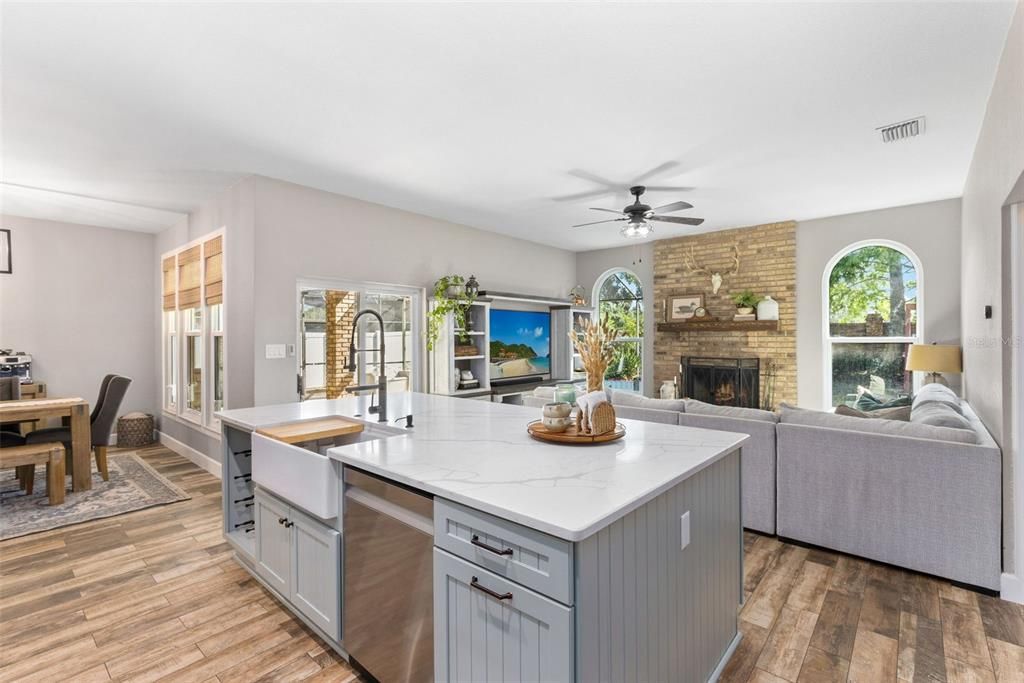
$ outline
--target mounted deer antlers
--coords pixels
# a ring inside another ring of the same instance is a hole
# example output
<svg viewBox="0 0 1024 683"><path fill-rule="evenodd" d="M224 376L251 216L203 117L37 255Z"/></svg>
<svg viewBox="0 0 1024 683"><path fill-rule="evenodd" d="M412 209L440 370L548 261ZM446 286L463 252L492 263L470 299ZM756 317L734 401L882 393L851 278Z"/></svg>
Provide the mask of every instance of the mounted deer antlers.
<svg viewBox="0 0 1024 683"><path fill-rule="evenodd" d="M689 254L684 254L684 259L683 266L689 272L705 274L710 276L713 293L717 294L723 282L723 274L720 272L711 270L698 264L693 252L693 247L691 244ZM724 273L724 275L733 276L739 272L740 264L740 259L738 245L734 243L732 246L733 252L733 260L734 264L732 268Z"/></svg>

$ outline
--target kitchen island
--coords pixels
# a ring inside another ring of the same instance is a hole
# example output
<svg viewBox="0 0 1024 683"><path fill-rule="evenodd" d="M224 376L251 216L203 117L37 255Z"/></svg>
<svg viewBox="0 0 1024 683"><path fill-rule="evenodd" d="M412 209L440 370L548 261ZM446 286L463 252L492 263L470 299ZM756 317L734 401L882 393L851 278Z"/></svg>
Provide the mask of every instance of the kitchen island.
<svg viewBox="0 0 1024 683"><path fill-rule="evenodd" d="M224 530L241 563L343 654L350 654L372 674L383 680L423 680L424 660L437 680L701 681L715 678L738 641L736 613L742 594L742 539L740 519L740 434L626 420L623 440L595 446L568 446L536 442L525 433L536 409L413 393L391 396L387 423L378 422L364 396L220 412L224 435ZM337 416L359 426L360 431L316 432L302 446L273 438L273 426ZM385 659L366 642L382 620L385 632L406 634ZM413 427L399 426L410 413Z"/></svg>

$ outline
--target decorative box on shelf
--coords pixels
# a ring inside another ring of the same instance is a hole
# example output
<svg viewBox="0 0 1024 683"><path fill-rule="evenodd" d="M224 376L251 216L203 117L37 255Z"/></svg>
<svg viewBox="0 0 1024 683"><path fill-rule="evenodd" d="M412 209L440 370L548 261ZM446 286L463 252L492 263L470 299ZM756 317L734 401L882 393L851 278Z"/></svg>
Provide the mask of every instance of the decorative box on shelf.
<svg viewBox="0 0 1024 683"><path fill-rule="evenodd" d="M480 355L480 353L475 345L471 344L457 344L454 349L454 355L457 357L476 356Z"/></svg>

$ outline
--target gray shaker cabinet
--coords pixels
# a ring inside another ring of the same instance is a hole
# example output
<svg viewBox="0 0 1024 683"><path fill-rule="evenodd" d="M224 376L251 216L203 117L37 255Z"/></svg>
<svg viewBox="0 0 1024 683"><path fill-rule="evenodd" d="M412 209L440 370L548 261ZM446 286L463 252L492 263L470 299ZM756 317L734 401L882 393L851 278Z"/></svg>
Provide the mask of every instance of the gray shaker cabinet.
<svg viewBox="0 0 1024 683"><path fill-rule="evenodd" d="M569 682L574 680L574 641L572 609L547 598L478 566L434 548L435 676L436 681L471 681L476 683L548 681Z"/></svg>
<svg viewBox="0 0 1024 683"><path fill-rule="evenodd" d="M284 596L288 596L291 584L292 564L292 530L284 525L288 515L288 506L275 499L257 491L255 495L255 512L256 556L257 568L262 578L273 588Z"/></svg>
<svg viewBox="0 0 1024 683"><path fill-rule="evenodd" d="M262 490L257 488L255 495L256 568L261 578L309 620L335 641L341 641L341 537L338 531L320 522Z"/></svg>

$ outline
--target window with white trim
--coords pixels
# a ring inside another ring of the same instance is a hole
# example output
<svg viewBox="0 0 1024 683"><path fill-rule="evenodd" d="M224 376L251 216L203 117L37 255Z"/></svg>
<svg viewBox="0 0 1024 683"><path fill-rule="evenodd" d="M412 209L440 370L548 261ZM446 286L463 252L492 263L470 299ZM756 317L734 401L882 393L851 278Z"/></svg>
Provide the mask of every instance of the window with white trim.
<svg viewBox="0 0 1024 683"><path fill-rule="evenodd" d="M853 405L866 394L882 403L912 395L912 374L904 370L909 344L920 343L922 335L921 267L916 255L905 246L890 242L877 241L859 243L849 246L834 257L826 270L823 282L823 297L826 304L825 345L825 395L827 406Z"/></svg>
<svg viewBox="0 0 1024 683"><path fill-rule="evenodd" d="M223 285L223 234L218 230L166 255L162 258L163 294L162 300L163 408L165 412L197 423L209 429L218 429L218 421L213 413L226 407L226 358Z"/></svg>
<svg viewBox="0 0 1024 683"><path fill-rule="evenodd" d="M638 392L643 391L643 319L644 313L642 284L636 274L623 269L609 271L598 282L595 289L596 314L603 320L607 320L620 335L615 344L615 354L605 374L605 385L609 388Z"/></svg>

